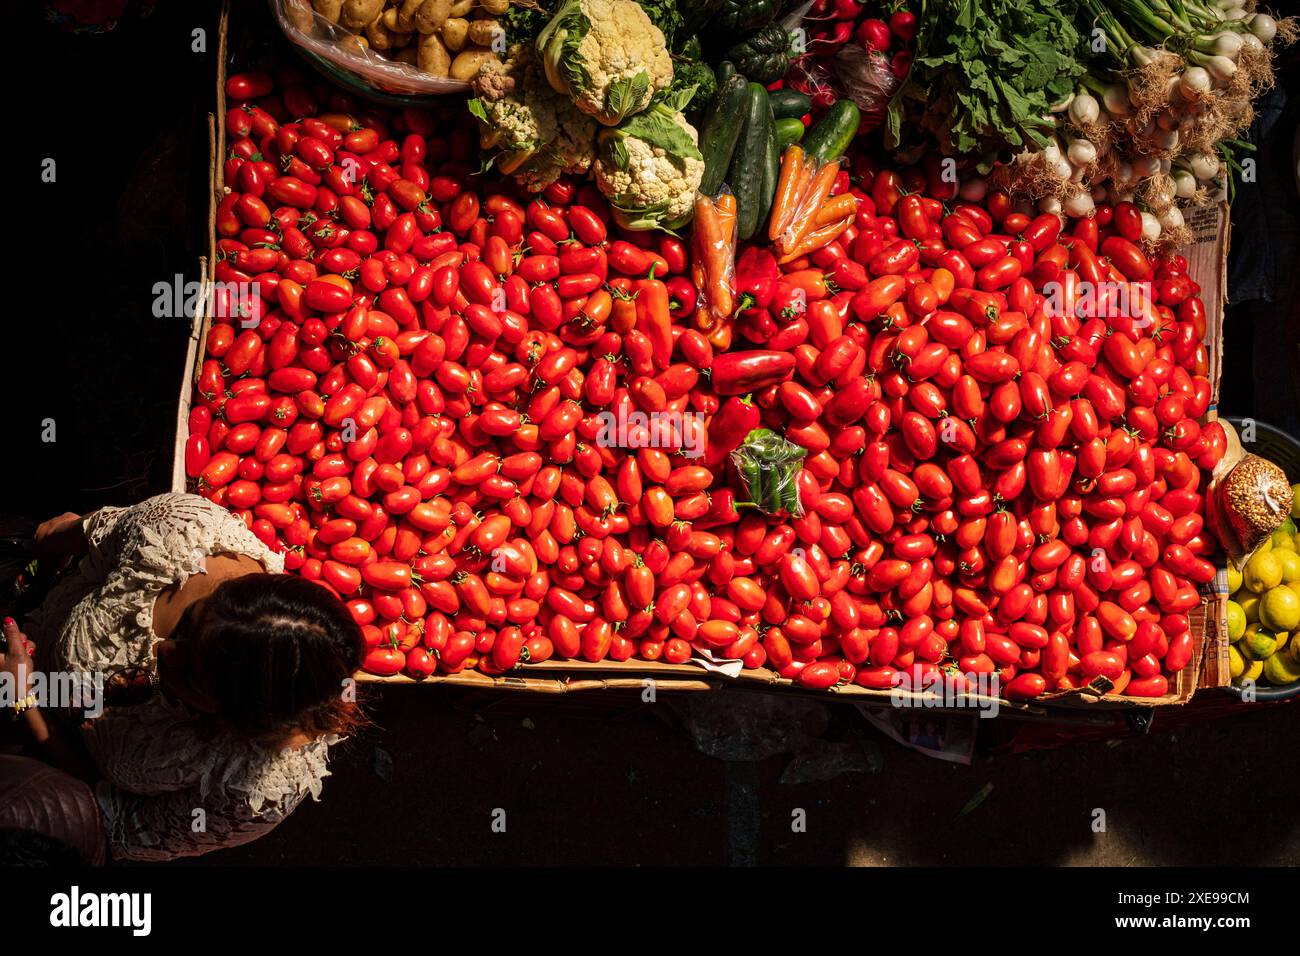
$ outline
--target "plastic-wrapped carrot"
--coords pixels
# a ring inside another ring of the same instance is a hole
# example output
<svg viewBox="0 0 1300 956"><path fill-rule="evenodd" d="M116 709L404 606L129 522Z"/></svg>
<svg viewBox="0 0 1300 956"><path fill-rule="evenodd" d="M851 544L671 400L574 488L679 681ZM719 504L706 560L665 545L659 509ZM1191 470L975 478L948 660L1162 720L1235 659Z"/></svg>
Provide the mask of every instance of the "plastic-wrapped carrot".
<svg viewBox="0 0 1300 956"><path fill-rule="evenodd" d="M826 200L817 211L813 223L814 228L836 222L845 217L855 215L857 210L857 199L851 193L846 193Z"/></svg>
<svg viewBox="0 0 1300 956"><path fill-rule="evenodd" d="M787 225L796 205L801 188L804 184L804 150L797 144L792 144L784 151L775 196L769 222L768 239L774 241Z"/></svg>
<svg viewBox="0 0 1300 956"><path fill-rule="evenodd" d="M779 250L788 251L798 246L804 237L814 228L813 221L816 211L824 202L834 184L841 164L837 161L822 166L818 168L807 189L800 199L796 213L776 244Z"/></svg>
<svg viewBox="0 0 1300 956"><path fill-rule="evenodd" d="M696 267L692 272L708 312L707 318L696 315L701 328L707 331L730 317L734 301L732 286L732 259L735 251L730 238L735 233L735 197L729 192L725 192L715 200L703 195L697 196L695 205L694 242L696 253Z"/></svg>
<svg viewBox="0 0 1300 956"><path fill-rule="evenodd" d="M778 264L785 264L819 249L833 241L852 224L853 217L851 216L817 228L803 236L793 248L789 251L778 257Z"/></svg>
<svg viewBox="0 0 1300 956"><path fill-rule="evenodd" d="M726 190L716 201L715 205L722 232L723 247L725 251L723 272L712 279L716 301L715 313L720 320L729 319L734 307L733 279L734 275L734 248L737 213L737 206L734 194ZM715 300L711 296L711 306Z"/></svg>

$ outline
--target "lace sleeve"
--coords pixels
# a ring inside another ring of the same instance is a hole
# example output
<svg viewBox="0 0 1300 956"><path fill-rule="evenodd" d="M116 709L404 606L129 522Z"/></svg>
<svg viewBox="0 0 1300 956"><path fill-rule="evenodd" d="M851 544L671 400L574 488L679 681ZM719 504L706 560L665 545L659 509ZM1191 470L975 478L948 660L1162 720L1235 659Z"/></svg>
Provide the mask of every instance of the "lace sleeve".
<svg viewBox="0 0 1300 956"><path fill-rule="evenodd" d="M159 861L202 855L222 848L241 845L264 835L281 822L301 801L301 796L261 814L255 813L247 801L229 799L230 793L220 790L203 795L199 786L177 791L152 795L134 794L102 781L97 788L97 796L104 814L110 855L114 860Z"/></svg>
<svg viewBox="0 0 1300 956"><path fill-rule="evenodd" d="M118 860L162 860L204 854L223 847L239 845L266 834L290 814L308 795L318 800L328 771L329 748L336 738L327 736L296 749L269 750L223 733L210 738L198 728L197 719L183 705L158 697L133 707L108 709L103 715L82 725L81 735L90 756L104 777L97 789L112 857Z"/></svg>
<svg viewBox="0 0 1300 956"><path fill-rule="evenodd" d="M204 557L218 553L241 554L255 558L271 573L283 572L283 557L272 552L231 512L197 495L173 493L155 496L125 510L124 514L115 517L114 527L108 534L109 542L116 540L118 560L123 567L154 574L181 585L190 575L202 572Z"/></svg>
<svg viewBox="0 0 1300 956"><path fill-rule="evenodd" d="M116 565L121 543L121 535L114 533L130 509L119 507L104 507L82 518L82 526L88 546L87 554L82 558L79 570L89 580L102 581Z"/></svg>

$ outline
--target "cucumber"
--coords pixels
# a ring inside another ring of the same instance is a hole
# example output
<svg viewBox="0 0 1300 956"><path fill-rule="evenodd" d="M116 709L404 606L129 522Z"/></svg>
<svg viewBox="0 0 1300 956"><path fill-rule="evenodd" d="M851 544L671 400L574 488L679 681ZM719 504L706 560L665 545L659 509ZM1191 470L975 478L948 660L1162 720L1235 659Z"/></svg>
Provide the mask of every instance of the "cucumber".
<svg viewBox="0 0 1300 956"><path fill-rule="evenodd" d="M775 120L775 128L778 150L783 152L786 146L801 141L806 131L802 121L796 118L781 118Z"/></svg>
<svg viewBox="0 0 1300 956"><path fill-rule="evenodd" d="M764 236L777 185L782 147L778 143L776 124L771 118L770 97L769 100L769 118L767 124L767 137L765 154L763 162L763 172L762 185L756 230L760 235Z"/></svg>
<svg viewBox="0 0 1300 956"><path fill-rule="evenodd" d="M774 115L777 120L792 118L799 118L808 113L811 107L811 100L808 95L793 89L784 89L769 93Z"/></svg>
<svg viewBox="0 0 1300 956"><path fill-rule="evenodd" d="M724 60L717 66L716 73L717 87L720 91L730 78L738 74L733 62L729 60Z"/></svg>
<svg viewBox="0 0 1300 956"><path fill-rule="evenodd" d="M860 112L856 104L849 100L838 100L817 124L811 128L801 143L807 155L821 162L834 161L842 155L858 131L860 120Z"/></svg>
<svg viewBox="0 0 1300 956"><path fill-rule="evenodd" d="M699 148L706 166L699 188L704 195L712 197L719 189L725 177L743 125L749 95L747 82L743 76L733 75L720 87L713 104L701 125Z"/></svg>
<svg viewBox="0 0 1300 956"><path fill-rule="evenodd" d="M763 193L769 130L772 125L771 110L766 89L759 83L749 82L743 131L732 158L731 166L727 179L736 197L737 209L737 238L747 240L757 232L759 212Z"/></svg>

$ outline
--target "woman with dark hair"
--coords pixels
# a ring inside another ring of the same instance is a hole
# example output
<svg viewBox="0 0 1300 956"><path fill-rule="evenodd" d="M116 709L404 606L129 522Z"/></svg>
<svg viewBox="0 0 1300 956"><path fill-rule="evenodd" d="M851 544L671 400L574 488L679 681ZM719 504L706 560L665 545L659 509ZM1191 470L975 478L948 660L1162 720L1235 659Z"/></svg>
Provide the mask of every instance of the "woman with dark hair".
<svg viewBox="0 0 1300 956"><path fill-rule="evenodd" d="M359 722L351 678L361 663L362 635L349 613L333 594L314 582L283 574L283 559L264 546L235 515L198 496L169 493L128 508L106 508L85 518L68 514L43 524L37 533L37 555L47 562L79 556L79 562L26 620L26 637L36 645L36 661L27 658L28 644L13 622L5 621L7 652L0 657L0 672L66 672L104 679L104 712L79 724L80 745L59 732L61 722L27 696L16 707L51 761L96 784L112 859L160 860L197 855L256 839L282 821L308 794L318 799L330 746Z"/></svg>

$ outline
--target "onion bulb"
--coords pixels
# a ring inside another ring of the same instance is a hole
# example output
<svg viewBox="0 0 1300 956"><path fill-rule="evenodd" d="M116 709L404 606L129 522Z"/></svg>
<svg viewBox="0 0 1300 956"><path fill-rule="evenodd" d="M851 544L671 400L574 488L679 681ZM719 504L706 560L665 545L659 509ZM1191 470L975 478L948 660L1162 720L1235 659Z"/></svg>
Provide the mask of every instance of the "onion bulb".
<svg viewBox="0 0 1300 956"><path fill-rule="evenodd" d="M1039 200L1038 205L1038 210L1042 213L1060 215L1063 209L1061 202L1057 197L1051 196L1047 196Z"/></svg>
<svg viewBox="0 0 1300 956"><path fill-rule="evenodd" d="M1177 129L1168 130L1164 129L1158 129L1153 132L1151 139L1161 150L1172 150L1177 146L1179 139L1179 133Z"/></svg>
<svg viewBox="0 0 1300 956"><path fill-rule="evenodd" d="M1100 108L1096 99L1088 93L1081 93L1074 98L1070 104L1068 111L1070 120L1076 125L1086 125L1094 123L1099 119Z"/></svg>
<svg viewBox="0 0 1300 956"><path fill-rule="evenodd" d="M1133 172L1136 178L1145 178L1154 175L1159 169L1159 160L1151 156L1141 156L1133 158L1132 165Z"/></svg>
<svg viewBox="0 0 1300 956"><path fill-rule="evenodd" d="M1242 42L1242 52L1248 52L1258 54L1264 52L1265 46L1263 42L1256 36L1252 33L1245 33L1240 35Z"/></svg>
<svg viewBox="0 0 1300 956"><path fill-rule="evenodd" d="M1211 76L1207 70L1198 66L1189 66L1181 75L1178 80L1178 87L1181 94L1188 99L1195 99L1209 92L1212 84Z"/></svg>
<svg viewBox="0 0 1300 956"><path fill-rule="evenodd" d="M1106 88L1103 94L1103 103L1108 111L1119 116L1126 116L1132 111L1127 89L1122 84L1112 84Z"/></svg>
<svg viewBox="0 0 1300 956"><path fill-rule="evenodd" d="M1170 231L1180 228L1184 225L1184 218L1179 208L1175 205L1170 205L1158 215L1158 221L1163 231L1167 230Z"/></svg>
<svg viewBox="0 0 1300 956"><path fill-rule="evenodd" d="M1197 188L1197 181L1195 175L1185 167L1180 166L1172 168L1171 173L1175 186L1175 195L1181 199L1188 199L1193 196Z"/></svg>
<svg viewBox="0 0 1300 956"><path fill-rule="evenodd" d="M1153 241L1159 237L1162 231L1160 223L1155 216L1148 212L1141 212L1142 228L1142 238L1148 240Z"/></svg>
<svg viewBox="0 0 1300 956"><path fill-rule="evenodd" d="M1190 157L1189 162L1191 170L1198 180L1204 181L1212 179L1218 175L1220 170L1220 163L1217 157L1209 153L1202 152L1194 154Z"/></svg>
<svg viewBox="0 0 1300 956"><path fill-rule="evenodd" d="M1222 85L1227 83L1236 72L1237 66L1234 61L1224 56L1199 57L1198 62L1202 63L1212 79L1214 83Z"/></svg>
<svg viewBox="0 0 1300 956"><path fill-rule="evenodd" d="M1276 21L1269 15L1257 12L1250 20L1249 27L1251 34L1264 43L1270 43L1276 35L1277 29Z"/></svg>
<svg viewBox="0 0 1300 956"><path fill-rule="evenodd" d="M1058 178L1064 180L1070 179L1074 172L1074 166L1067 158L1062 157L1052 164L1052 169Z"/></svg>
<svg viewBox="0 0 1300 956"><path fill-rule="evenodd" d="M1090 140L1079 138L1070 143L1067 152L1069 162L1075 166L1085 166L1097 161L1097 149Z"/></svg>
<svg viewBox="0 0 1300 956"><path fill-rule="evenodd" d="M1243 43L1242 37L1238 34L1229 30L1221 32L1214 37L1211 47L1213 53L1224 56L1234 60L1238 57Z"/></svg>
<svg viewBox="0 0 1300 956"><path fill-rule="evenodd" d="M1072 218L1081 218L1091 215L1095 210L1095 205L1091 194L1087 191L1082 189L1067 198L1063 203L1063 209L1066 215Z"/></svg>

